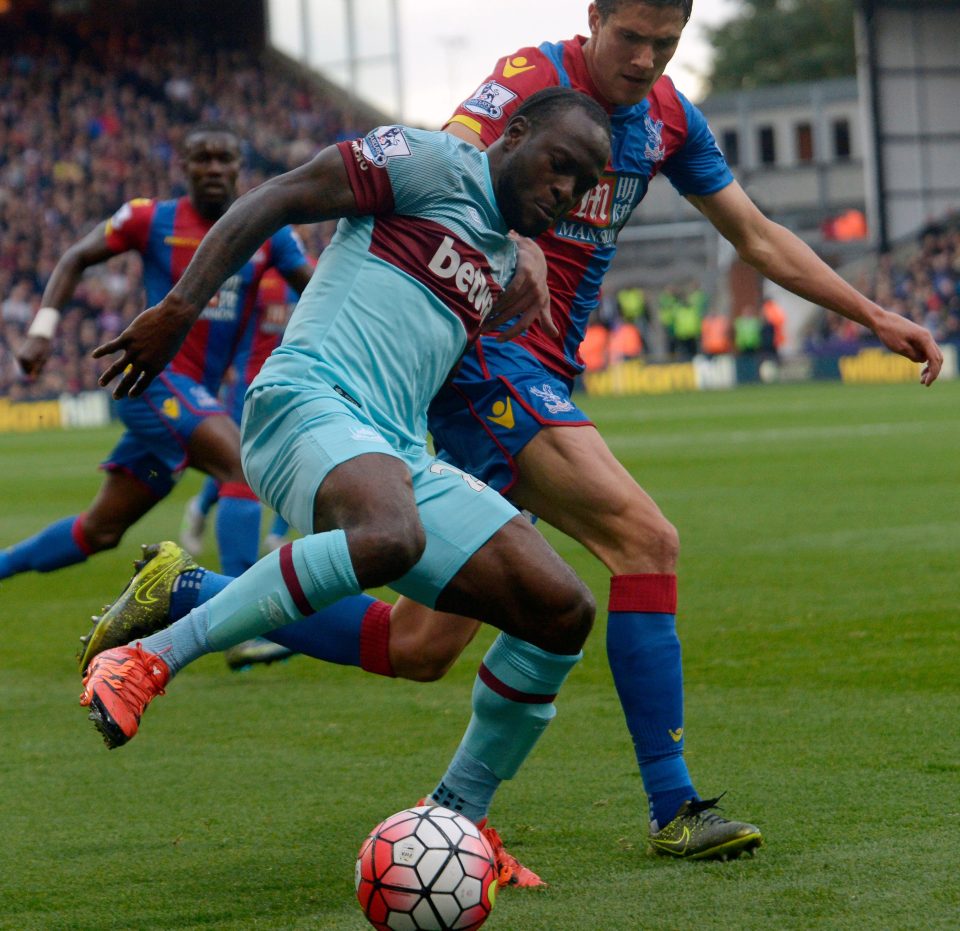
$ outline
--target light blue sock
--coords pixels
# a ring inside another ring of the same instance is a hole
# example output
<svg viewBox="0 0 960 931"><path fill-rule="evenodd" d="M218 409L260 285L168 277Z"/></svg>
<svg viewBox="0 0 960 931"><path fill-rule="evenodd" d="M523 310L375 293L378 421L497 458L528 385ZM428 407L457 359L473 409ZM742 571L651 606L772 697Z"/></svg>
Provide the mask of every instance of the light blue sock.
<svg viewBox="0 0 960 931"><path fill-rule="evenodd" d="M300 619L346 596L358 594L360 590L352 565L345 533L341 529L308 536L288 544L269 554L212 598L169 627L142 640L144 649L162 656L172 674L205 653L219 651Z"/></svg>
<svg viewBox="0 0 960 931"><path fill-rule="evenodd" d="M377 600L362 593L342 599L301 620L274 630L266 635L268 639L296 653L301 653L316 659L342 665L363 666L362 640L363 628L369 609ZM171 594L169 617L171 621L179 620L195 608L207 602L226 587L234 579L202 568L198 568L180 573L174 584ZM380 669L376 669L380 674L388 674Z"/></svg>
<svg viewBox="0 0 960 931"><path fill-rule="evenodd" d="M79 523L80 517L75 515L57 521L38 533L0 552L0 580L27 571L49 572L85 561L91 552L83 539Z"/></svg>
<svg viewBox="0 0 960 931"><path fill-rule="evenodd" d="M502 632L493 643L480 667L472 694L473 714L465 734L444 776L431 796L437 803L462 813L475 822L485 817L493 796L501 781L514 776L555 714L554 699L565 679L583 654L563 655L550 653Z"/></svg>

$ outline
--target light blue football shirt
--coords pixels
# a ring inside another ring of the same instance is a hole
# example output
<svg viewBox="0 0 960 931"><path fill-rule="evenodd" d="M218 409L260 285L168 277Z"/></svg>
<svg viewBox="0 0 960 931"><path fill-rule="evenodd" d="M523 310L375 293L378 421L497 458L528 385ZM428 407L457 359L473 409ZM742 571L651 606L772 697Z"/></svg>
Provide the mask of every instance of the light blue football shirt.
<svg viewBox="0 0 960 931"><path fill-rule="evenodd" d="M379 127L361 140L339 145L362 217L342 219L290 321L281 346L269 358L250 389L270 385L309 387L322 382L358 405L389 441L401 447L426 444L426 408L470 342L516 268L516 247L496 203L487 154L449 134L395 126Z"/></svg>

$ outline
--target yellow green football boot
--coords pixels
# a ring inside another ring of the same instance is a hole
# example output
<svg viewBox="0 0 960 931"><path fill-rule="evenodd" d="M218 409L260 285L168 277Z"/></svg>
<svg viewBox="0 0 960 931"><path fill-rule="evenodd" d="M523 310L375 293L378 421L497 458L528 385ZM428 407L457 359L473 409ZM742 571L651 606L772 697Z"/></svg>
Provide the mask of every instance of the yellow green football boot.
<svg viewBox="0 0 960 931"><path fill-rule="evenodd" d="M259 637L238 643L224 651L224 658L229 668L234 671L246 671L257 665L269 665L275 662L284 661L295 655L293 651L279 644L264 638Z"/></svg>
<svg viewBox="0 0 960 931"><path fill-rule="evenodd" d="M674 818L662 828L650 833L649 842L654 851L661 855L687 859L735 859L745 852L751 853L763 843L760 829L751 824L728 820L713 812L720 797L706 800L689 800L683 803Z"/></svg>
<svg viewBox="0 0 960 931"><path fill-rule="evenodd" d="M166 541L142 546L142 557L134 563L135 573L117 600L106 607L101 616L92 618L94 623L89 633L80 639L83 645L78 656L80 672L84 673L93 657L105 650L124 645L162 629L170 624L169 613L171 591L178 576L185 571L199 568L193 558L174 542Z"/></svg>

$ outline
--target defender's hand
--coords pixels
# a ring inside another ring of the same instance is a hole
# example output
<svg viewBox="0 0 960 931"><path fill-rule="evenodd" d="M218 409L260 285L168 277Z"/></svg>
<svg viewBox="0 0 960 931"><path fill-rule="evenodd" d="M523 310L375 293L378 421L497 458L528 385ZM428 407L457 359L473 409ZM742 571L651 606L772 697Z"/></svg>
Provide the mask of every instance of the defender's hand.
<svg viewBox="0 0 960 931"><path fill-rule="evenodd" d="M896 313L885 311L877 325L875 331L876 335L887 348L913 361L926 363L921 374L921 383L927 386L931 385L939 375L943 362L942 352L930 333L923 327Z"/></svg>

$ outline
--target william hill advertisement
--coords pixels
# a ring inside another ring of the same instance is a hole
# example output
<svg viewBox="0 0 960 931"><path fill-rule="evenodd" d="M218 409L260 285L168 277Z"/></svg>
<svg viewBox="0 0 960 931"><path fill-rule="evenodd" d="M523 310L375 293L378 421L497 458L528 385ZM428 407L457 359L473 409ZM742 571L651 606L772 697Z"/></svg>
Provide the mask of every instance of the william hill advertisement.
<svg viewBox="0 0 960 931"><path fill-rule="evenodd" d="M0 397L0 432L32 432L51 429L102 426L110 421L110 399L107 392L87 392L75 396L63 395L58 399L46 401L12 403Z"/></svg>
<svg viewBox="0 0 960 931"><path fill-rule="evenodd" d="M622 362L583 375L582 384L586 393L597 396L663 394L675 392L732 388L739 384L794 382L812 380L839 380L848 384L880 384L911 383L919 380L922 366L885 350L870 348L848 356L796 356L780 361L752 356L699 356L686 363L649 364L637 359ZM958 378L957 347L946 344L944 350L944 364L940 377L945 380Z"/></svg>
<svg viewBox="0 0 960 931"><path fill-rule="evenodd" d="M842 382L854 384L883 384L918 381L923 367L901 356L878 349L863 350L855 356L842 357L837 361Z"/></svg>

